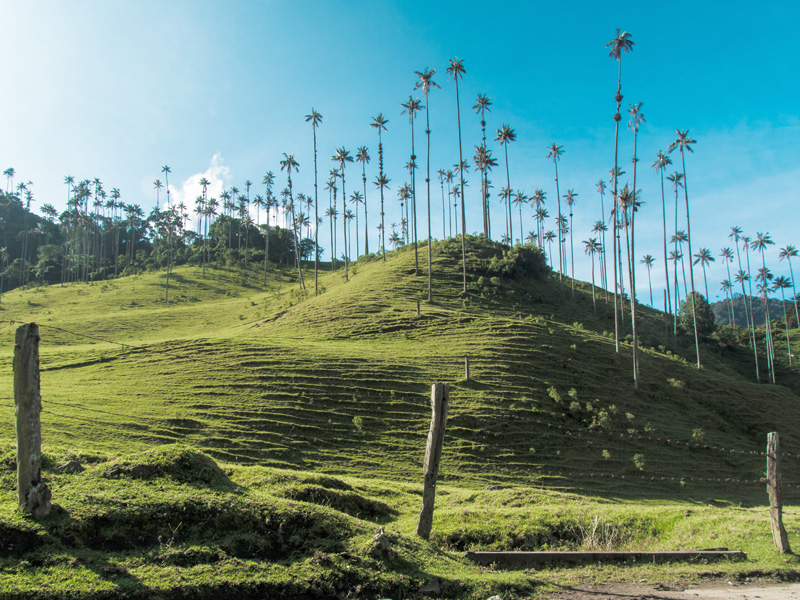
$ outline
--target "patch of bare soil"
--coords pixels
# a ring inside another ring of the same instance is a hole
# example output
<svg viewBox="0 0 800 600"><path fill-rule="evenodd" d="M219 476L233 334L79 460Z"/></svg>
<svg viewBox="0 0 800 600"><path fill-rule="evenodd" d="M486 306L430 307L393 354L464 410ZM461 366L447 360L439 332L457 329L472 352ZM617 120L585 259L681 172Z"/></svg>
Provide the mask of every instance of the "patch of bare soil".
<svg viewBox="0 0 800 600"><path fill-rule="evenodd" d="M759 583L719 583L699 585L673 584L662 583L656 584L623 584L610 584L572 587L548 596L549 600L800 600L800 583L781 583L777 584Z"/></svg>

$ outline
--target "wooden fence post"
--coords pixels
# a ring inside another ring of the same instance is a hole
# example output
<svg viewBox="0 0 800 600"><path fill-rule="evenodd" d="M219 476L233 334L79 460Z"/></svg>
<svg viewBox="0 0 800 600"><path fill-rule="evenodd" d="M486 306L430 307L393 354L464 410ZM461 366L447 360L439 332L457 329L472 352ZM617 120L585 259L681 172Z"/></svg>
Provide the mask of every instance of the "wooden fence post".
<svg viewBox="0 0 800 600"><path fill-rule="evenodd" d="M431 399L432 415L424 462L424 478L423 501L417 524L416 534L424 539L428 539L431 531L435 497L436 484L441 456L449 403L449 383L435 383L432 387Z"/></svg>
<svg viewBox="0 0 800 600"><path fill-rule="evenodd" d="M17 447L17 484L19 504L22 511L38 519L46 517L51 510L51 491L41 479L41 404L39 362L39 330L35 322L18 327L16 333L13 365Z"/></svg>
<svg viewBox="0 0 800 600"><path fill-rule="evenodd" d="M470 380L470 371L469 358L465 356L465 380L468 381Z"/></svg>
<svg viewBox="0 0 800 600"><path fill-rule="evenodd" d="M782 522L782 489L779 448L779 434L771 431L768 435L767 454L767 488L769 496L770 507L769 511L770 515L773 538L776 548L783 553L790 553L791 551L786 530Z"/></svg>

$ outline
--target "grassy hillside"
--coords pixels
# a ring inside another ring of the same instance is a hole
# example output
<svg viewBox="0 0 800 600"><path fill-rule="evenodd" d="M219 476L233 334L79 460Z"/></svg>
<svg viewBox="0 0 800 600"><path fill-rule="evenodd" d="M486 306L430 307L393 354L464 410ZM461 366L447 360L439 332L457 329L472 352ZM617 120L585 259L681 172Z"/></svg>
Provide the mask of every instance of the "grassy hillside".
<svg viewBox="0 0 800 600"><path fill-rule="evenodd" d="M502 258L496 246L475 239L469 260L468 295L461 294L460 245L443 241L434 248L434 304L426 304L425 247L420 248L421 275L415 277L413 248L352 265L349 282L340 272L321 275L322 294L303 298L292 273L272 272L265 287L258 273L247 275L221 269L177 269L169 305L163 302L163 274L151 273L100 284L13 291L2 297L0 371L7 392L0 401L7 418L0 421L0 445L13 448L12 335L19 322L36 321L41 327L43 438L53 465L71 455L96 464L84 474L54 477L56 498L73 517L84 493L100 529L74 535L98 561L111 550L91 537L114 536L102 527L108 501L85 490L99 477L106 495L132 495L123 480L103 476L115 459L153 463L145 454L156 445L180 442L221 462L228 482L220 495L244 489L244 513L277 511L275 502L290 501L290 512L310 500L355 518L335 551L367 559L373 527L357 519L387 524L411 550L402 567L396 564L369 589L414 591L427 578L419 570L428 560L440 577L456 567L428 553L438 549L580 547L593 516L609 520L616 532L612 546L670 548L692 541L704 546L752 544L761 568L778 568L781 562L769 556L769 530L764 520L763 453L767 431L781 432L788 502L797 501L800 477L792 462L800 455L798 375L779 354L778 386L755 384L751 351L712 339L702 349L705 368L696 370L691 340L670 346L661 314L641 306L641 389L632 389L629 343L614 353L612 305L599 295L595 315L589 284L559 280L551 275L503 277L516 263ZM451 382L451 402L431 548L412 540L429 412L430 385L437 380ZM139 553L125 559L141 586L160 581L171 590L180 589L165 553L163 539L130 544ZM220 560L247 593L268 585L237 563L301 556L300 564L314 564L312 545L249 556L231 544ZM459 564L461 583L445 595L479 594L505 581L512 592L530 593L539 587L520 574L482 578L479 570ZM164 474L142 483L140 517L152 510L179 511L186 498L159 499L153 488L177 485ZM705 505L736 507L737 531L711 534L717 514ZM194 530L174 542L184 549L213 546L213 540ZM62 548L64 537L26 524L51 547ZM2 499L4 515L13 513L13 483L7 477ZM42 569L17 571L33 589ZM378 568L371 563L360 563L359 586ZM704 515L695 529L683 521L686 510ZM204 549L194 566L206 568L213 562ZM158 525L165 531L182 521L176 517ZM464 357L470 359L471 379L464 381ZM217 578L203 594L229 580ZM334 567L319 565L318 578ZM208 499L213 514L223 510Z"/></svg>

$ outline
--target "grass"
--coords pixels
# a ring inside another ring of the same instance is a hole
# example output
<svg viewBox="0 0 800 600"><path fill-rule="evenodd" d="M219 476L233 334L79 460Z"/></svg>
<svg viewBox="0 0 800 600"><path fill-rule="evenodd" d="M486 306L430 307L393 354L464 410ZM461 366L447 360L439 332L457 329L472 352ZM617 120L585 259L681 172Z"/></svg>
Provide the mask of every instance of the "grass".
<svg viewBox="0 0 800 600"><path fill-rule="evenodd" d="M778 386L754 384L748 349L712 341L703 347L704 369L694 369L693 342L666 343L661 314L642 306L642 386L631 387L629 343L614 354L612 309L601 295L594 315L589 284L576 282L576 296L550 276L507 278L483 273L503 266L495 245L473 239L467 295L461 293L460 245L440 241L434 248L434 304L426 303L426 277L413 275L413 253L405 248L355 264L346 283L341 272L321 275L324 293L304 298L291 272L274 271L263 286L261 272L241 273L220 269L179 268L171 278L170 304L163 302L163 274L149 273L102 283L19 290L3 295L0 316L0 380L8 391L0 403L8 417L0 422L0 447L7 449L0 502L0 526L22 539L38 539L30 553L0 548L0 589L14 589L14 597L226 597L314 595L413 595L434 577L447 597L527 596L585 577L637 578L651 566L560 568L534 573L496 571L466 564L459 552L468 549L575 549L593 547L652 550L727 546L748 551L749 563L660 566L674 578L694 578L709 570L743 578L757 570L789 578L796 568L772 550L762 478L767 431L781 432L787 504L797 504L800 478L793 466L800 451L797 373L779 355ZM43 435L54 499L65 511L40 524L16 514L10 452L13 447L12 348L16 323L34 320L41 325ZM434 381L451 382L451 402L431 544L413 537L420 497L422 461L430 414L428 397ZM392 560L369 555L377 526L384 525L398 555ZM57 474L52 468L69 457L79 457L88 470L74 475ZM290 522L277 533L265 525L267 512ZM136 464L147 468L142 480L129 475ZM470 359L471 380L464 381L464 356ZM797 517L788 510L790 537Z"/></svg>

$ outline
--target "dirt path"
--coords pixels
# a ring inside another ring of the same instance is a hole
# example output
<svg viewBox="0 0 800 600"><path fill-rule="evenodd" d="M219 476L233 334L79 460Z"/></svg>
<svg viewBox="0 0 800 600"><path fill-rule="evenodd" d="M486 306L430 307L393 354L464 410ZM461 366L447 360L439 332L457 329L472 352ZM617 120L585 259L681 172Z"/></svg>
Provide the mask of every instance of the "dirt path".
<svg viewBox="0 0 800 600"><path fill-rule="evenodd" d="M800 583L778 584L728 584L722 583L694 586L663 584L648 585L644 584L614 584L594 586L577 586L547 597L551 600L800 600Z"/></svg>

